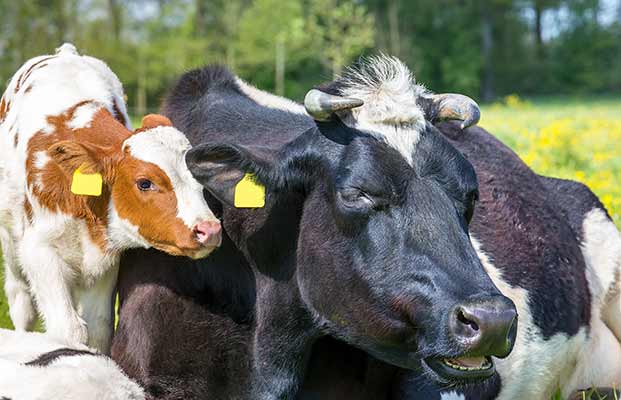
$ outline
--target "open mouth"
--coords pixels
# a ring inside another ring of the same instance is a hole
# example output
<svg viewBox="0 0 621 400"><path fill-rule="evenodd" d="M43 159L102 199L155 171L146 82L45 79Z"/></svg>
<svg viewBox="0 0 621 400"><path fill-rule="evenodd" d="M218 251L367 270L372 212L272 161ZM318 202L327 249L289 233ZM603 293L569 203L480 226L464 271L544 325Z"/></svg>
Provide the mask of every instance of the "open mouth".
<svg viewBox="0 0 621 400"><path fill-rule="evenodd" d="M428 358L424 360L425 364L434 372L442 378L451 381L468 381L483 380L493 376L496 370L493 361L489 356L479 357L465 357L447 358L440 357Z"/></svg>

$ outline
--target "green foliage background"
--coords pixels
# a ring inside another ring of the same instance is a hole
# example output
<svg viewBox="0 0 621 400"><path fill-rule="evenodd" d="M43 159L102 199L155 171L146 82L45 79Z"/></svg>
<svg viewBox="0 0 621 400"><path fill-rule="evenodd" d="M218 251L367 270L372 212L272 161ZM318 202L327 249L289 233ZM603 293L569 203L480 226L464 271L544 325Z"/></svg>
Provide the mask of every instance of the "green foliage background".
<svg viewBox="0 0 621 400"><path fill-rule="evenodd" d="M522 95L607 93L621 90L621 0L206 0L20 0L0 0L0 82L6 82L19 66L31 56L49 53L65 41L74 42L83 52L106 60L124 83L132 113L137 115L157 109L161 98L174 79L187 69L214 62L227 64L243 77L262 88L300 100L311 86L331 77L359 56L383 52L401 57L415 72L418 79L435 92L461 92L482 101L489 101L513 93Z"/></svg>

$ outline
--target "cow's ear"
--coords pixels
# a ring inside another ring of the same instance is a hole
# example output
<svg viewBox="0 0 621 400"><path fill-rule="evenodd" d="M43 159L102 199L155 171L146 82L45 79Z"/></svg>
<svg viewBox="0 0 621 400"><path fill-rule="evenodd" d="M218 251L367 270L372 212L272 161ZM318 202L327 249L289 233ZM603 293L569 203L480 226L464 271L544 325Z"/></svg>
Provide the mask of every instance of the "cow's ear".
<svg viewBox="0 0 621 400"><path fill-rule="evenodd" d="M252 174L257 185L264 186L270 186L270 161L264 152L257 148L230 144L203 144L190 149L186 155L186 163L193 176L212 194L220 201L231 206L235 206L235 193L236 187L247 174Z"/></svg>
<svg viewBox="0 0 621 400"><path fill-rule="evenodd" d="M69 140L57 142L48 149L48 153L55 162L65 171L70 175L78 168L85 173L99 173L102 169L102 157L104 153L104 149L93 145Z"/></svg>
<svg viewBox="0 0 621 400"><path fill-rule="evenodd" d="M173 126L172 122L165 116L158 114L149 114L142 118L141 126L138 130L142 131L154 128L160 126Z"/></svg>

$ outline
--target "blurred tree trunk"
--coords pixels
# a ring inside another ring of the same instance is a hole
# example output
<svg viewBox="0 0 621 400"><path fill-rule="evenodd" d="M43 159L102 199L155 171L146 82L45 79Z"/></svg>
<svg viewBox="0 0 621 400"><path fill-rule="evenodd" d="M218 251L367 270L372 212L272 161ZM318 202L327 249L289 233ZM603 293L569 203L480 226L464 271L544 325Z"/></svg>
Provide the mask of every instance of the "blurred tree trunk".
<svg viewBox="0 0 621 400"><path fill-rule="evenodd" d="M207 14L207 4L206 0L196 0L196 10L195 31L198 37L202 37L206 36Z"/></svg>
<svg viewBox="0 0 621 400"><path fill-rule="evenodd" d="M143 116L146 114L147 102L147 86L144 56L140 48L138 52L137 73L137 77L136 100L135 104L136 110L136 115Z"/></svg>
<svg viewBox="0 0 621 400"><path fill-rule="evenodd" d="M122 7L117 0L108 0L108 10L113 32L113 36L115 43L119 43L120 41L123 22L122 19Z"/></svg>
<svg viewBox="0 0 621 400"><path fill-rule="evenodd" d="M399 0L388 0L388 20L390 36L390 45L389 47L392 55L399 57L401 52L401 42L399 26Z"/></svg>
<svg viewBox="0 0 621 400"><path fill-rule="evenodd" d="M483 101L491 101L494 97L494 69L492 57L493 43L493 23L491 14L490 5L483 2L480 9L481 15L481 54L483 62L483 72L481 88L481 96Z"/></svg>
<svg viewBox="0 0 621 400"><path fill-rule="evenodd" d="M542 24L543 6L540 0L536 0L533 5L534 5L535 19L535 35L536 51L540 61L543 57L543 43Z"/></svg>
<svg viewBox="0 0 621 400"><path fill-rule="evenodd" d="M285 87L285 72L286 54L285 39L282 34L276 38L275 61L275 91L277 95L283 96Z"/></svg>
<svg viewBox="0 0 621 400"><path fill-rule="evenodd" d="M55 9L53 13L53 23L56 29L57 36L56 39L57 46L69 40L67 36L67 21L65 13L66 11L66 5L64 0L57 0L55 3Z"/></svg>

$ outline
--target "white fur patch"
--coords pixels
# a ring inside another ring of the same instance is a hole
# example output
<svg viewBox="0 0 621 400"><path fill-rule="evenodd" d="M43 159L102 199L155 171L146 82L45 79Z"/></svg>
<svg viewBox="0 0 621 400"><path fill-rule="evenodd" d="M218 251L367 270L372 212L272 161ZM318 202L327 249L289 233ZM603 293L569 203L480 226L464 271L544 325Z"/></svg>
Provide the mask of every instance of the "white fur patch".
<svg viewBox="0 0 621 400"><path fill-rule="evenodd" d="M621 290L621 239L621 235L614 224L601 209L596 208L587 213L582 225L584 241L580 244L587 264L588 277L594 307L593 311L599 314L606 301L606 297ZM621 337L621 329L615 333ZM617 312L621 314L621 306Z"/></svg>
<svg viewBox="0 0 621 400"><path fill-rule="evenodd" d="M117 212L113 200L110 199L108 214L109 222L107 227L107 231L109 251L113 252L117 252L131 248L147 248L151 247L147 240L140 235L138 227L125 219L121 218Z"/></svg>
<svg viewBox="0 0 621 400"><path fill-rule="evenodd" d="M456 391L451 391L449 392L443 392L441 395L441 400L465 400L465 396L463 394L455 392Z"/></svg>
<svg viewBox="0 0 621 400"><path fill-rule="evenodd" d="M127 377L110 358L96 355L77 355L58 358L46 366L29 366L24 364L48 352L67 347L80 350L93 351L82 345L67 344L53 340L47 335L36 333L15 332L2 329L0 333L0 396L13 399L64 399L68 400L99 399L140 400L145 398L143 389L136 383Z"/></svg>
<svg viewBox="0 0 621 400"><path fill-rule="evenodd" d="M423 86L417 85L413 75L404 63L397 58L384 56L370 58L355 68L348 69L339 80L345 85L341 90L341 95L363 100L365 105L353 109L347 114L343 113L342 118L345 123L357 129L363 130L384 141L390 146L398 150L411 165L416 145L420 138L420 133L424 128L426 123L424 113L417 103L417 98L425 94L426 90Z"/></svg>
<svg viewBox="0 0 621 400"><path fill-rule="evenodd" d="M39 151L34 154L34 166L35 168L40 170L44 169L45 165L51 160L51 158L48 154L47 151Z"/></svg>
<svg viewBox="0 0 621 400"><path fill-rule="evenodd" d="M77 107L73 114L72 118L67 125L72 129L89 128L96 112L100 110L104 106L93 102L90 102Z"/></svg>
<svg viewBox="0 0 621 400"><path fill-rule="evenodd" d="M177 199L177 215L190 230L195 224L208 220L216 221L215 216L208 206L203 196L203 187L191 174L185 162L185 155L191 146L185 135L173 127L161 126L134 134L124 142L123 148L129 148L132 156L143 161L155 164L167 174L173 186Z"/></svg>
<svg viewBox="0 0 621 400"><path fill-rule="evenodd" d="M572 390L577 388L563 387L574 369L581 350L587 342L586 328L581 328L577 334L571 337L564 334L557 334L545 341L539 329L534 323L530 309L528 292L524 289L517 287L513 287L504 280L500 272L493 264L492 260L482 251L481 244L472 236L471 241L486 271L501 292L513 300L517 308L519 321L516 343L511 354L506 359L494 359L501 378L501 391L496 399L503 400L534 399L546 399L551 397L560 385L563 389Z"/></svg>
<svg viewBox="0 0 621 400"><path fill-rule="evenodd" d="M304 107L304 106L286 98L278 96L272 94L261 90L251 85L239 78L236 78L236 82L242 92L258 104L265 107L286 111L298 114L308 115Z"/></svg>

